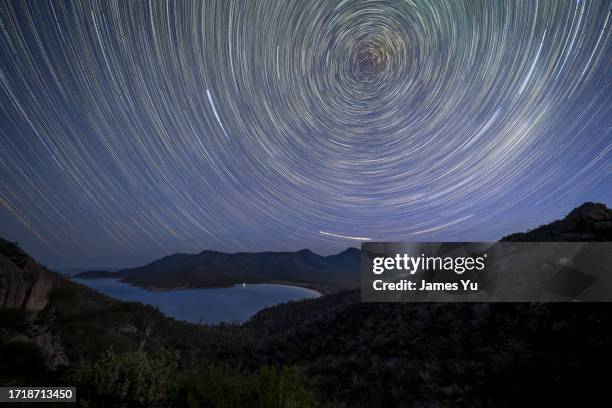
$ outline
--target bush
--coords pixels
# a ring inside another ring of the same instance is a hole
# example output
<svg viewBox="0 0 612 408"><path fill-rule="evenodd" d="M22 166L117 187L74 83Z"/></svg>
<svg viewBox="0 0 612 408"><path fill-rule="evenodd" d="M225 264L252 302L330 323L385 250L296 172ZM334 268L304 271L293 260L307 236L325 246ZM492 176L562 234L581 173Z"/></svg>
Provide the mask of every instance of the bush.
<svg viewBox="0 0 612 408"><path fill-rule="evenodd" d="M79 400L82 405L93 406L147 406L157 403L163 403L171 393L176 367L172 357L165 352L150 354L140 350L121 354L116 354L111 348L98 361L91 363L82 363L74 370L71 376L79 391Z"/></svg>
<svg viewBox="0 0 612 408"><path fill-rule="evenodd" d="M27 320L29 316L28 312L24 310L16 308L8 308L0 310L0 332L21 331L27 324Z"/></svg>
<svg viewBox="0 0 612 408"><path fill-rule="evenodd" d="M14 382L18 380L24 381L31 381L43 375L47 369L45 356L37 345L31 342L21 341L11 341L0 345L0 383L4 384L11 380Z"/></svg>
<svg viewBox="0 0 612 408"><path fill-rule="evenodd" d="M276 408L293 408L312 407L316 405L314 395L309 389L309 384L302 371L294 367L290 367L283 369L277 369L270 367L263 367L254 373L245 375L237 373L226 367L210 367L201 370L183 383L179 390L176 405L194 407L237 408L243 407Z"/></svg>
<svg viewBox="0 0 612 408"><path fill-rule="evenodd" d="M110 349L96 362L83 362L72 371L70 380L77 386L80 406L100 407L113 406L176 406L230 408L250 407L257 408L304 408L316 406L315 399L306 377L300 369L293 367L278 369L266 366L253 373L243 374L226 367L210 366L192 373L181 380L178 376L179 370L174 361L175 357L166 352L156 353L148 353L142 350L119 354Z"/></svg>
<svg viewBox="0 0 612 408"><path fill-rule="evenodd" d="M63 286L58 285L53 288L50 293L49 299L53 302L62 303L67 305L72 306L78 305L81 299L81 295L77 288L73 287Z"/></svg>

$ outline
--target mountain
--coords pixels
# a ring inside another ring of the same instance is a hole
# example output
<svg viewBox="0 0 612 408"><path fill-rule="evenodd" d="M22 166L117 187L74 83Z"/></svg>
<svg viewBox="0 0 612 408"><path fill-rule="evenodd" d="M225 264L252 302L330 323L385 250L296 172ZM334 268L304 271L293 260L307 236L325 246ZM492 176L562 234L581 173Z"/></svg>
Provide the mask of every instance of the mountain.
<svg viewBox="0 0 612 408"><path fill-rule="evenodd" d="M352 271L359 270L361 261L361 252L358 248L351 247L335 255L331 255L326 257L327 261L333 265L339 268Z"/></svg>
<svg viewBox="0 0 612 408"><path fill-rule="evenodd" d="M265 252L255 253L241 252L231 254L207 250L197 254L174 254L140 267L121 270L115 273L87 272L75 275L79 278L120 277L125 282L152 290L204 287L217 287L230 286L244 282L255 283L287 283L311 288L326 294L339 290L359 287L359 277L360 251L355 248L350 248L340 253L325 257L306 249L295 252Z"/></svg>
<svg viewBox="0 0 612 408"><path fill-rule="evenodd" d="M31 290L34 286L26 271L40 269L39 273L55 277L46 297L46 306L30 309L23 300L0 308L0 384L5 385L77 385L80 402L89 406L280 406L313 407L315 403L280 403L278 399L292 391L306 397L313 391L318 406L351 407L441 406L471 407L486 406L583 406L608 392L607 370L612 357L612 303L531 303L363 303L357 290L342 291L314 299L292 302L264 309L243 325L195 325L167 319L152 307L114 300L44 269L10 242L2 251L0 258L13 272L3 277L0 293L25 281ZM577 232L600 240L600 210L606 206L589 204L571 212L565 219L539 228L547 239L568 238L560 235ZM334 256L319 257L306 250L277 256L246 254L243 260L255 268L259 262L315 266L324 257L324 265L354 265L355 251L350 249ZM197 255L175 255L156 261L162 270L175 263L177 269L190 258L201 256L212 265L238 255L207 251ZM264 395L276 401L273 405L261 402ZM526 239L524 234L512 237Z"/></svg>
<svg viewBox="0 0 612 408"><path fill-rule="evenodd" d="M599 373L607 372L612 356L611 341L612 303L382 303L361 302L359 290L352 290L264 309L244 324L257 339L253 347L261 364L276 362L308 366L319 380L319 392L331 401L343 401L349 406L379 407L394 406L490 406L585 405L587 401L606 394L608 387ZM571 212L563 219L527 232L504 237L502 241L612 241L609 234L610 210L603 204L585 203Z"/></svg>
<svg viewBox="0 0 612 408"><path fill-rule="evenodd" d="M605 204L597 203L587 202L571 211L564 219L555 221L524 233L517 233L509 235L501 239L502 242L607 242L612 241L612 210L607 208Z"/></svg>
<svg viewBox="0 0 612 408"><path fill-rule="evenodd" d="M98 271L86 272L76 275L80 278L90 278L111 277L120 278L125 282L151 290L160 290L205 287L219 287L230 286L244 282L255 283L285 283L311 288L326 294L359 287L360 250L356 248L349 248L339 254L323 257L306 249L295 252L267 252L255 253L241 252L232 254L214 251L204 251L198 254L174 254L140 267L122 270L118 272L102 272ZM515 233L502 238L501 241L574 241L612 241L612 211L604 204L587 202L571 211L565 218L523 233Z"/></svg>
<svg viewBox="0 0 612 408"><path fill-rule="evenodd" d="M107 278L120 279L124 277L123 273L118 272L114 272L102 270L96 270L94 271L87 271L81 272L74 274L74 277L77 277L81 279L102 279Z"/></svg>
<svg viewBox="0 0 612 408"><path fill-rule="evenodd" d="M154 307L138 303L118 301L77 283L38 264L14 243L0 239L0 371L0 386L26 385L31 386L77 386L79 405L94 407L123 406L129 407L208 406L314 407L314 397L310 380L306 380L301 368L282 366L250 366L252 332L241 326L228 324L214 326L190 324L165 317Z"/></svg>
<svg viewBox="0 0 612 408"><path fill-rule="evenodd" d="M182 360L185 364L204 355L218 361L218 355L237 356L243 348L243 336L234 333L239 330L236 326L214 326L196 325L168 318L152 306L116 300L49 270L35 261L16 244L0 238L0 385L36 385L69 384L74 381L71 370L83 362L93 361L104 356L110 349L115 353L128 353L140 350L152 353L167 349L182 351Z"/></svg>

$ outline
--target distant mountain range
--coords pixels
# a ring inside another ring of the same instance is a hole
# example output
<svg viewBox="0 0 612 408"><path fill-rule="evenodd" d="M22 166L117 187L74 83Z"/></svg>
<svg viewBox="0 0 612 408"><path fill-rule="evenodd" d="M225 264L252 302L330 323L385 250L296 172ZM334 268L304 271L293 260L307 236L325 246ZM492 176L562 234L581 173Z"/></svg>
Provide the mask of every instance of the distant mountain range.
<svg viewBox="0 0 612 408"><path fill-rule="evenodd" d="M408 401L419 406L493 406L580 405L607 392L607 377L602 375L612 357L611 347L612 303L521 304L517 303L361 303L359 290L343 291L318 298L283 304L262 310L244 325L194 325L163 317L154 307L117 301L45 269L12 242L0 240L0 382L5 385L40 384L75 385L75 377L63 367L78 368L82 362L94 362L110 350L117 354L115 365L98 364L90 376L78 379L81 400L94 390L109 399L116 393L116 399L97 406L114 406L127 397L115 386L110 387L98 380L132 374L123 383L141 386L153 377L152 385L167 384L178 387L204 368L215 364L225 367L238 367L248 375L259 367L305 367L321 402L334 401L340 406L403 406ZM210 251L195 255L172 255L145 266L123 271L120 277L131 280L152 272L150 279L164 281L172 270L176 282L193 273L201 283L213 265L223 266L217 276L239 279L246 274L264 279L313 273L309 279L333 279L358 273L358 250L352 249L325 258L308 251L289 253L226 254ZM585 203L560 220L525 233L509 235L503 241L569 241L612 238L612 212L601 204ZM182 399L170 403L159 397L155 406L186 406ZM314 269L325 266L339 275L330 277ZM161 349L172 352L169 362L159 358ZM125 360L129 364L124 371L116 371ZM208 382L197 377L197 388ZM225 369L214 372L216 382ZM163 399L178 394L162 392ZM230 393L232 389L224 386L221 392Z"/></svg>
<svg viewBox="0 0 612 408"><path fill-rule="evenodd" d="M307 249L295 252L263 252L255 253L241 252L232 254L207 250L197 254L174 254L140 267L121 270L117 272L99 271L87 271L74 276L78 278L117 278L127 283L151 290L162 290L209 287L226 287L244 282L253 283L285 283L311 288L326 294L359 287L360 261L360 251L354 247L334 255L322 257ZM506 236L500 241L612 241L612 211L603 204L587 202L571 211L565 218L524 233L517 233Z"/></svg>
<svg viewBox="0 0 612 408"><path fill-rule="evenodd" d="M244 282L253 283L288 283L311 288L324 293L329 293L344 289L357 288L359 284L360 251L354 247L332 256L321 256L307 249L295 252L263 252L255 253L241 252L232 254L207 250L197 254L174 254L140 267L125 269L117 272L89 271L74 275L78 278L118 278L127 283L151 290L160 290L205 287L227 287Z"/></svg>

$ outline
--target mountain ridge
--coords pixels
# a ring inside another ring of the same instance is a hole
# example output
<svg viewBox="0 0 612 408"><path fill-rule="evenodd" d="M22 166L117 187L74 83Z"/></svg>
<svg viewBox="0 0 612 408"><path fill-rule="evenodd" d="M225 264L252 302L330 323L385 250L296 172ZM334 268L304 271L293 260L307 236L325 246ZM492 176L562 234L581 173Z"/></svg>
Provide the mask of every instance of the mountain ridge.
<svg viewBox="0 0 612 408"><path fill-rule="evenodd" d="M502 238L500 242L607 242L612 241L612 209L608 209L604 203L585 202L568 213L564 218L538 227L530 231L510 234Z"/></svg>
<svg viewBox="0 0 612 408"><path fill-rule="evenodd" d="M336 254L325 256L318 255L309 249L304 249L293 252L289 251L238 252L230 253L211 250L204 250L196 254L177 253L169 255L142 266L113 272L87 271L74 276L78 278L117 278L126 283L150 290L168 290L192 288L227 287L245 282L254 283L280 283L305 287L327 294L343 290L357 288L359 284L360 260L360 250L352 246ZM515 242L544 241L557 242L612 241L612 210L602 203L585 202L568 213L564 218L525 232L513 233L501 238L499 242Z"/></svg>
<svg viewBox="0 0 612 408"><path fill-rule="evenodd" d="M229 287L243 282L256 283L283 283L306 287L324 293L332 293L339 290L354 288L359 285L359 248L349 248L336 254L325 256L319 255L307 248L295 252L285 251L242 252L228 253L210 250L205 250L195 254L180 253L169 255L139 267L124 269L116 272L88 271L73 275L77 278L117 278L126 283L152 290L165 290L210 287Z"/></svg>
<svg viewBox="0 0 612 408"><path fill-rule="evenodd" d="M154 307L114 300L58 275L45 307L34 320L17 315L9 308L0 306L0 382L12 385L78 385L79 399L116 398L116 387L105 388L87 378L76 381L71 375L84 362L104 378L116 378L115 366L107 366L109 349L115 353L119 363L129 356L137 356L134 384L142 384L141 378L164 378L168 391L157 403L172 401L168 406L186 405L175 397L185 390L182 386L212 363L231 366L248 375L263 367L303 367L312 380L320 403L338 402L338 406L403 406L407 401L416 406L490 406L492 401L504 406L559 405L584 405L586 397L604 395L607 389L606 376L601 376L612 356L611 341L612 310L609 303L522 304L516 303L361 303L358 290L342 291L318 298L277 305L260 311L244 325L194 325L164 317ZM0 257L24 275L27 255L11 243ZM571 217L583 220L563 233L578 229L587 234L598 223L588 211L579 211ZM48 361L45 367L23 362L40 352ZM170 361L158 358L161 349L173 352ZM142 368L154 362L155 371L147 374Z"/></svg>

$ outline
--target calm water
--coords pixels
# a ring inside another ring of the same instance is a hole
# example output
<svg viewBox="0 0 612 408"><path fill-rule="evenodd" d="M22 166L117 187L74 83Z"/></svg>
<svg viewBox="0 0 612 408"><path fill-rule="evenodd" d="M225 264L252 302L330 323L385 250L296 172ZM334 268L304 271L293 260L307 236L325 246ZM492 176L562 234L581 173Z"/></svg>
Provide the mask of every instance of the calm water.
<svg viewBox="0 0 612 408"><path fill-rule="evenodd" d="M115 298L126 301L136 301L155 306L159 308L161 312L177 319L196 323L243 322L247 320L263 308L288 301L319 297L319 292L303 288L283 285L267 284L247 284L245 288L240 285L228 288L193 289L157 292L149 291L126 284L114 279L74 279L75 281Z"/></svg>

